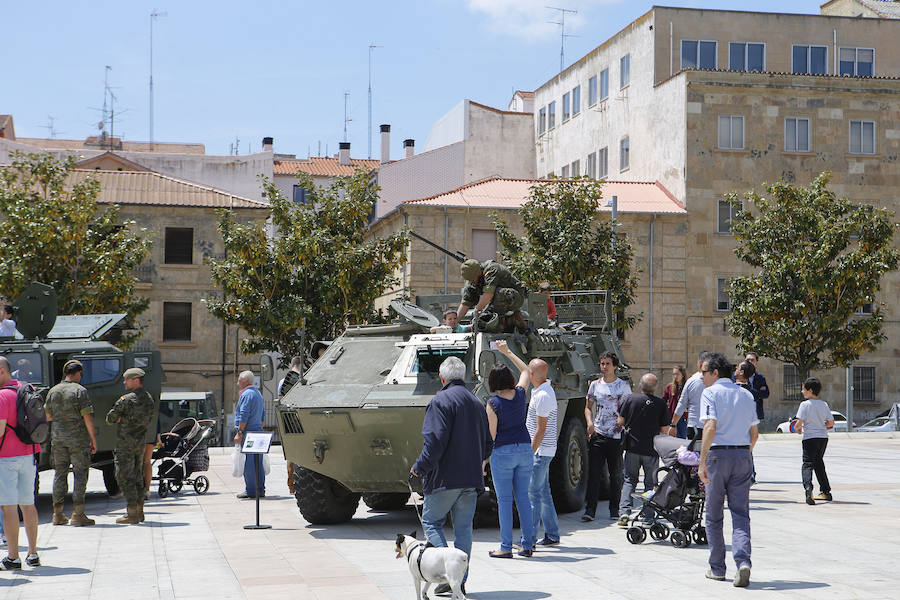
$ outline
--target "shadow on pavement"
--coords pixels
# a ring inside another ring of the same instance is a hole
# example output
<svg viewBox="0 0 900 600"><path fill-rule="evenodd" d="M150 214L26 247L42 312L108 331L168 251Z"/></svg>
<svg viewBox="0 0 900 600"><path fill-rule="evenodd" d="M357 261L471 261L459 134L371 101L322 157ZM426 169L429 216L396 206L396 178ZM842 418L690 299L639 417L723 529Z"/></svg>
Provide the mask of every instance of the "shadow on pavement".
<svg viewBox="0 0 900 600"><path fill-rule="evenodd" d="M468 593L465 597L475 600L537 600L543 598L548 598L552 596L548 593L531 591L510 590L506 591L488 591L484 592Z"/></svg>
<svg viewBox="0 0 900 600"><path fill-rule="evenodd" d="M78 567L57 567L45 565L34 569L29 574L29 576L38 577L46 577L83 574L93 572L89 569Z"/></svg>
<svg viewBox="0 0 900 600"><path fill-rule="evenodd" d="M551 557L560 559L565 557L554 555L560 552L598 556L601 555L615 554L612 550L607 548L591 547L576 547L562 545L555 546L553 550L547 549L541 549L536 551L534 557L542 559ZM569 557L566 557L569 560L573 560Z"/></svg>
<svg viewBox="0 0 900 600"><path fill-rule="evenodd" d="M30 580L22 577L17 577L13 579L5 579L0 580L0 588L9 587L13 587L23 585L31 582Z"/></svg>
<svg viewBox="0 0 900 600"><path fill-rule="evenodd" d="M761 581L755 581L751 579L750 589L755 589L768 591L783 590L808 589L830 587L828 584L820 582L790 581L791 580L776 580L767 582Z"/></svg>

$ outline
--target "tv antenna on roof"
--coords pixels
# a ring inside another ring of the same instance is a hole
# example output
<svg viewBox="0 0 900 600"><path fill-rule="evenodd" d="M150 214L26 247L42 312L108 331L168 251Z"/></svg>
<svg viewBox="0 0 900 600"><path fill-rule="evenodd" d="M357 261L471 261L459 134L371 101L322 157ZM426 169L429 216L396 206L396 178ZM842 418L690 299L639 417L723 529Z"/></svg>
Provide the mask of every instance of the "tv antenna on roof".
<svg viewBox="0 0 900 600"><path fill-rule="evenodd" d="M562 72L564 68L564 42L566 37L575 37L574 35L565 33L565 17L567 13L572 14L577 14L577 10L563 8L550 6L546 6L544 7L553 10L560 11L560 21L551 21L547 23L555 24L560 26L561 38L560 61L560 72Z"/></svg>
<svg viewBox="0 0 900 600"><path fill-rule="evenodd" d="M47 116L48 122L48 125L43 125L40 127L48 129L48 133L51 139L55 138L57 134L64 133L55 129L54 125L55 117L51 116Z"/></svg>
<svg viewBox="0 0 900 600"><path fill-rule="evenodd" d="M347 124L353 120L348 117L348 103L349 91L344 91L344 116L343 137L343 141L345 142L349 141L348 138Z"/></svg>
<svg viewBox="0 0 900 600"><path fill-rule="evenodd" d="M373 57L374 49L382 47L374 44L374 42L369 45L369 61L368 65L369 69L368 94L368 159L372 159L372 112L373 100L372 83Z"/></svg>

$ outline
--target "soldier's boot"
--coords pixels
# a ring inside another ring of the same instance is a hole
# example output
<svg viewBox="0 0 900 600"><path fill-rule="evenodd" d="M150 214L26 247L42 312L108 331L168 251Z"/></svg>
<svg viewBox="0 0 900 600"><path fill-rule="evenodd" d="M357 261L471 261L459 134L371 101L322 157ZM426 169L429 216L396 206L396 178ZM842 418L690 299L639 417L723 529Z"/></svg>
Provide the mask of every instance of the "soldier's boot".
<svg viewBox="0 0 900 600"><path fill-rule="evenodd" d="M521 311L515 311L509 318L508 316L509 322L519 333L525 333L529 328Z"/></svg>
<svg viewBox="0 0 900 600"><path fill-rule="evenodd" d="M144 502L139 502L137 506L137 512L138 514L139 522L143 522L145 521L144 510Z"/></svg>
<svg viewBox="0 0 900 600"><path fill-rule="evenodd" d="M71 517L70 524L77 527L84 526L90 526L95 524L95 520L88 518L84 511L84 503L74 504L73 513Z"/></svg>
<svg viewBox="0 0 900 600"><path fill-rule="evenodd" d="M69 523L69 518L64 514L63 510L64 504L53 504L53 514L52 521L53 525L64 525Z"/></svg>
<svg viewBox="0 0 900 600"><path fill-rule="evenodd" d="M136 505L127 505L127 514L122 516L116 519L116 524L137 524L140 522L137 507Z"/></svg>

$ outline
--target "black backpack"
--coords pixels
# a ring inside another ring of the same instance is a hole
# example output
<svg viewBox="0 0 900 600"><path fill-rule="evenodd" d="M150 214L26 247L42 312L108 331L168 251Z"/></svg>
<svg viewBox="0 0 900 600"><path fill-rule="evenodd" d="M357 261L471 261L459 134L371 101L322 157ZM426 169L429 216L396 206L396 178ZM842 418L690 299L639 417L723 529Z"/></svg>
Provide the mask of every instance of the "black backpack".
<svg viewBox="0 0 900 600"><path fill-rule="evenodd" d="M17 424L14 428L7 423L7 427L13 430L21 442L25 444L37 444L46 442L49 436L49 426L44 406L44 397L29 383L21 381L19 386L5 385L1 389L16 390L16 414ZM6 431L3 433L3 440L5 440ZM1 449L3 441L0 441Z"/></svg>
<svg viewBox="0 0 900 600"><path fill-rule="evenodd" d="M279 391L279 396L283 396L287 394L290 389L300 380L300 374L295 371L291 370L286 374Z"/></svg>

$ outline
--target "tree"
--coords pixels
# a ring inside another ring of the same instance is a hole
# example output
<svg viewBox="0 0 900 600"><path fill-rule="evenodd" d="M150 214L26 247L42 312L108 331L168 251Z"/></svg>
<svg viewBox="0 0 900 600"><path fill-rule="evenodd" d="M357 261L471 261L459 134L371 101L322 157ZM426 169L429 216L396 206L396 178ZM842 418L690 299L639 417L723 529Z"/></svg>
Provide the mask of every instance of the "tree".
<svg viewBox="0 0 900 600"><path fill-rule="evenodd" d="M642 315L624 312L634 303L637 284L637 272L632 271L633 248L625 236L615 231L615 222L599 214L603 181L560 179L536 184L530 188L529 198L519 210L525 231L524 238L514 235L505 221L494 213L492 217L502 247L500 251L501 260L517 277L534 290L541 281L548 280L554 288L563 290L606 289L612 302L616 328L632 328Z"/></svg>
<svg viewBox="0 0 900 600"><path fill-rule="evenodd" d="M10 298L16 298L33 280L50 285L56 290L60 314L126 313L131 321L148 308L149 300L135 294L135 269L148 255L153 243L142 236L144 229L136 230L134 221L119 219L119 206L109 205L101 209L96 202L101 184L91 177L70 186L68 177L76 162L73 157L61 162L46 153L26 154L17 153L11 165L0 169L0 211L5 216L0 232L0 290ZM127 347L140 336L139 332L123 336L119 343Z"/></svg>
<svg viewBox="0 0 900 600"><path fill-rule="evenodd" d="M889 211L837 197L828 187L830 172L821 173L808 187L790 185L782 182L766 186L767 198L750 191L745 197L758 211L741 210L732 226L737 243L734 254L757 271L753 274L732 278L730 288L732 311L727 323L731 333L740 340L739 350L756 352L795 365L803 381L812 369L847 365L865 352L875 350L886 338L882 330L883 315L877 303L869 316L856 314L863 305L873 303L884 274L898 268L898 252L891 241L897 225ZM741 203L735 194L725 196L737 209Z"/></svg>
<svg viewBox="0 0 900 600"><path fill-rule="evenodd" d="M368 216L376 198L377 188L372 186L367 173L358 170L355 175L339 179L328 188L317 187L307 175L300 175L299 184L308 191L306 205L287 201L276 187L265 180L264 192L272 207L271 222L275 230L274 238L267 237L265 226L257 223L238 224L229 210L219 210L219 228L224 240L226 258L209 260L213 281L223 292L223 299L206 299L210 312L227 323L240 325L251 337L242 341L242 350L247 353L277 350L282 356L283 365L302 350L301 331L304 327L307 346L317 339L333 339L350 323L364 323L375 319L374 300L397 281L393 274L405 261L406 234L402 232L383 239L372 238L367 227Z"/></svg>

